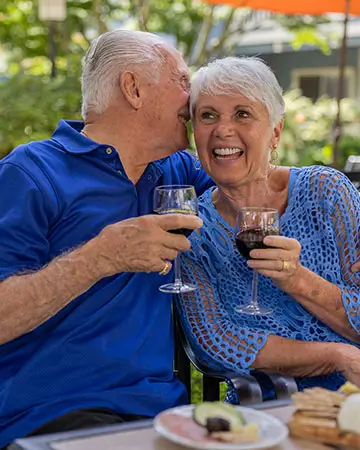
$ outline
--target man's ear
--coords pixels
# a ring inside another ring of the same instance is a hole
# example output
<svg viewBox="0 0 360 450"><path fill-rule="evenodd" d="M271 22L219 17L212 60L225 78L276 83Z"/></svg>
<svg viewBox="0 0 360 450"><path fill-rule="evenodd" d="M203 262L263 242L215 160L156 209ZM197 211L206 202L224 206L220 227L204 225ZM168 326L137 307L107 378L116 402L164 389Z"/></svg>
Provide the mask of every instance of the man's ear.
<svg viewBox="0 0 360 450"><path fill-rule="evenodd" d="M139 109L142 105L142 100L140 94L139 78L132 72L126 71L122 73L119 80L120 88L124 97L135 110Z"/></svg>

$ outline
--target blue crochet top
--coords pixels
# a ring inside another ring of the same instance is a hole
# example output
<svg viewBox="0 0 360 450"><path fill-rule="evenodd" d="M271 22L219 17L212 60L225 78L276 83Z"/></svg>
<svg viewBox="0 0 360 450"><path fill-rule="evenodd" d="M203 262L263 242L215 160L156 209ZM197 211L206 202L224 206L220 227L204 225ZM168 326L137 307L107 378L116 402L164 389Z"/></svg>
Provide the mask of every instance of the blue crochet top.
<svg viewBox="0 0 360 450"><path fill-rule="evenodd" d="M199 214L204 223L200 233L191 233L192 250L182 256L184 277L200 288L177 299L177 308L185 331L192 347L200 361L213 370L224 370L248 373L251 365L270 334L303 341L328 341L350 343L347 339L338 334L309 312L290 296L275 286L270 278L259 275L258 303L274 310L273 314L265 316L251 316L238 314L233 309L239 304L248 302L251 291L252 270L247 266L246 261L235 248L235 229L226 222L212 205L212 187L199 198ZM360 314L357 314L360 300L360 273L352 274L349 267L359 258L360 240L360 196L352 183L340 172L326 167L313 166L290 169L288 205L280 220L281 234L298 240L302 246L300 260L304 266L341 288L343 304L352 327L360 333ZM296 379L299 389L319 385L335 391L345 380L339 372L323 376ZM264 399L271 394L264 392Z"/></svg>

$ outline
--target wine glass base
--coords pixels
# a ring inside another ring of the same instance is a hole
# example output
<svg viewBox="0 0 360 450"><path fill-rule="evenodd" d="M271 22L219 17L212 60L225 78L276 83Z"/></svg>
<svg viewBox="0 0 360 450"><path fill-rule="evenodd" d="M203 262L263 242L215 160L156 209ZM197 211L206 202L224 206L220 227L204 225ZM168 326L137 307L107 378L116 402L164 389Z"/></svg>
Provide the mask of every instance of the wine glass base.
<svg viewBox="0 0 360 450"><path fill-rule="evenodd" d="M240 305L235 308L235 311L238 313L250 315L269 315L273 313L273 310L265 307L260 307L256 305L248 304L250 305Z"/></svg>
<svg viewBox="0 0 360 450"><path fill-rule="evenodd" d="M182 284L168 283L170 284L166 284L159 287L159 291L160 291L164 293L169 293L176 294L189 292L193 291L197 289L197 286L196 286L189 284Z"/></svg>

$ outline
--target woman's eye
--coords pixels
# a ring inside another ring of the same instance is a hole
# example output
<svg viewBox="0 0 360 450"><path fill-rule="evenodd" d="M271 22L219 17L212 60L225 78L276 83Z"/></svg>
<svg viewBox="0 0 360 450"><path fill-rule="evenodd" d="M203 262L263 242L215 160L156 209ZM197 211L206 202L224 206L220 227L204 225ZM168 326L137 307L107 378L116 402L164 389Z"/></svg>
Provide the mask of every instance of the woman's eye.
<svg viewBox="0 0 360 450"><path fill-rule="evenodd" d="M241 110L240 110L236 112L236 116L240 118L249 118L250 116L250 115L247 111Z"/></svg>
<svg viewBox="0 0 360 450"><path fill-rule="evenodd" d="M214 113L212 112L202 112L200 116L201 120L204 121L210 121L215 119L216 117Z"/></svg>

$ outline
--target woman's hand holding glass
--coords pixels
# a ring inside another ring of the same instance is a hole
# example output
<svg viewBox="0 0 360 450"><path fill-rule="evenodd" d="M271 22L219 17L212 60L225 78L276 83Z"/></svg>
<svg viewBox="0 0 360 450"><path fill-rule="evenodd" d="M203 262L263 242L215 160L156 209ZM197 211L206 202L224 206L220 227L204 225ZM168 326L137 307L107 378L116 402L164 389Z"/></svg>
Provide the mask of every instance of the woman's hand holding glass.
<svg viewBox="0 0 360 450"><path fill-rule="evenodd" d="M272 235L265 237L263 242L269 248L261 249L256 249L251 251L250 255L252 259L248 261L248 266L256 271L260 274L265 276L271 278L278 287L285 291L290 290L297 279L297 276L303 267L300 262L300 257L301 245L297 240L283 236Z"/></svg>
<svg viewBox="0 0 360 450"><path fill-rule="evenodd" d="M241 207L236 216L236 246L243 257L248 261L252 258L251 253L253 249L261 249L265 247L264 238L270 235L279 234L279 220L278 211L275 209L260 207ZM258 272L253 270L252 284L251 289L251 296L248 304L239 304L234 310L239 313L251 315L266 315L272 313L272 309L258 304Z"/></svg>

